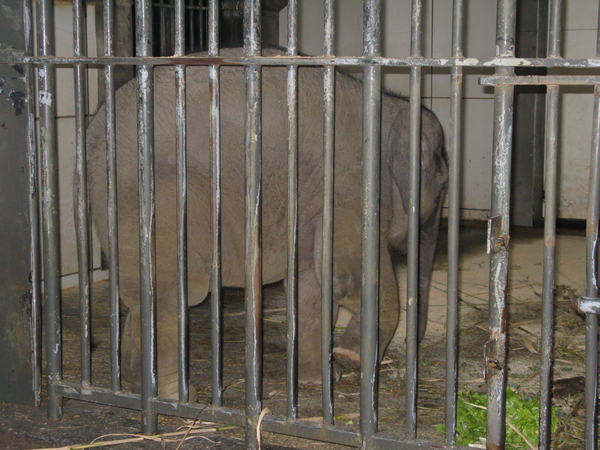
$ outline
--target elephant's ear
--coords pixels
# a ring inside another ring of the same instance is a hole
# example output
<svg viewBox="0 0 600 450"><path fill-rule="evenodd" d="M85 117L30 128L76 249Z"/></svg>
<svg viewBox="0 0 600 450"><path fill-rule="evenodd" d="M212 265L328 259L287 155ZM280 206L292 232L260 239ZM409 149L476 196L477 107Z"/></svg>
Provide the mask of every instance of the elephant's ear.
<svg viewBox="0 0 600 450"><path fill-rule="evenodd" d="M421 156L420 160L421 184L421 199L437 199L444 188L447 177L447 164L444 146L444 140L442 128L434 114L426 108L421 108ZM387 142L387 161L389 170L394 181L393 186L398 189L406 214L410 197L409 178L409 119L408 108L404 108L399 111L392 125Z"/></svg>
<svg viewBox="0 0 600 450"><path fill-rule="evenodd" d="M409 202L409 141L407 108L402 108L398 113L393 123L388 136L387 143L386 160L391 177L393 181L391 188L396 191L393 194L399 193L406 214Z"/></svg>

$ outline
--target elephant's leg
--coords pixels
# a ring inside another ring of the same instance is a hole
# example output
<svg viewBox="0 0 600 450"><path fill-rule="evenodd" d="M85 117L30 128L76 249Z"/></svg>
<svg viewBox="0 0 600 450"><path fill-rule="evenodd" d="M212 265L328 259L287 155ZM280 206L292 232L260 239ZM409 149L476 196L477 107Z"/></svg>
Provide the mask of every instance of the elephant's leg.
<svg viewBox="0 0 600 450"><path fill-rule="evenodd" d="M380 260L379 317L379 357L380 361L396 331L399 317L399 304L397 283L389 252L383 248ZM333 351L335 359L342 365L356 371L360 371L360 297L344 299L344 305L352 312L352 316L343 334L338 341Z"/></svg>
<svg viewBox="0 0 600 450"><path fill-rule="evenodd" d="M418 340L419 344L423 340L427 326L428 316L429 294L431 274L433 266L439 226L441 206L440 202L437 207L427 221L421 223L420 230L419 265L419 288L418 329Z"/></svg>
<svg viewBox="0 0 600 450"><path fill-rule="evenodd" d="M301 383L321 383L321 366L321 338L322 334L321 313L321 285L318 280L314 268L310 267L299 272L298 277L298 295L299 299L298 312L299 317L298 326L298 345L299 359L298 378ZM333 316L336 316L338 305L334 304Z"/></svg>
<svg viewBox="0 0 600 450"><path fill-rule="evenodd" d="M158 395L164 398L179 399L178 388L179 384L178 361L178 323L177 316L161 310L157 317L157 353L158 365L157 369L158 383ZM138 305L130 308L125 324L122 349L123 373L124 379L130 382L132 391L137 393L141 392L141 345L140 322L140 310ZM190 385L189 396L189 401L195 401L197 396L195 389Z"/></svg>

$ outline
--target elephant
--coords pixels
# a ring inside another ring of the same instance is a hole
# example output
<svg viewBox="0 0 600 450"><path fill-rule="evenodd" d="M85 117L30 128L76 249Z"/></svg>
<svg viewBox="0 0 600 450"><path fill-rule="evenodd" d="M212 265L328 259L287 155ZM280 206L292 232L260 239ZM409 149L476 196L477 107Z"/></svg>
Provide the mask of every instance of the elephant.
<svg viewBox="0 0 600 450"><path fill-rule="evenodd" d="M344 333L334 345L333 354L337 366L358 370L360 366L360 331L362 128L362 83L354 77L337 71L335 85L334 251L333 274L334 317L342 305L352 316ZM321 233L323 222L323 70L316 67L300 67L298 94L299 157L298 190L299 382L321 382ZM154 68L155 154L155 255L159 397L178 399L177 346L176 207L177 199L175 100L175 79L173 67ZM390 252L407 253L409 101L396 95L381 93L380 304L379 341L380 359L396 330L400 312L397 282ZM140 388L139 234L136 81L132 80L116 92L116 139L117 145L120 297L129 310L122 339L123 376L135 392ZM287 278L287 138L286 67L262 67L262 271L265 285ZM211 272L211 162L209 142L209 95L207 66L187 67L188 216L188 290L190 306L201 302L209 295ZM221 149L222 286L243 287L245 250L244 239L244 89L243 68L239 66L220 66ZM419 296L419 339L423 338L427 321L428 290L437 237L440 212L448 176L443 130L435 114L423 106L421 110L421 162ZM105 112L102 106L87 127L88 179L93 224L104 252L108 247ZM222 49L221 57L242 56L240 49ZM266 49L264 55L285 54L279 49Z"/></svg>

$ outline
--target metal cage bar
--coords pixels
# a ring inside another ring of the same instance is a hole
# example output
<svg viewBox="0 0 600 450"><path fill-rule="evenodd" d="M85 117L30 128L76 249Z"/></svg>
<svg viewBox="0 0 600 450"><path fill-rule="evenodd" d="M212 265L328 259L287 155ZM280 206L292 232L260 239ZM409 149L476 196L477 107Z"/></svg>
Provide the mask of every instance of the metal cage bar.
<svg viewBox="0 0 600 450"><path fill-rule="evenodd" d="M451 104L449 144L448 223L448 276L446 336L446 414L445 421L447 445L455 445L456 441L458 364L458 278L460 198L461 142L462 129L461 124L462 115L463 71L461 67L453 67L451 75ZM464 0L455 0L453 4L452 49L452 57L463 57L464 25Z"/></svg>
<svg viewBox="0 0 600 450"><path fill-rule="evenodd" d="M323 422L327 425L333 425L334 404L333 399L333 360L332 356L333 342L333 259L334 248L333 244L334 216L334 179L335 149L335 66L325 66L323 74L323 112L324 116L323 181L323 205L322 246L322 275L321 286L322 290L321 307L321 322L322 394ZM334 0L327 0L325 4L324 23L324 54L328 56L333 55L334 35Z"/></svg>
<svg viewBox="0 0 600 450"><path fill-rule="evenodd" d="M117 170L116 139L116 111L114 66L105 65L104 69L105 85L105 113L106 117L107 165L107 198L109 285L110 331L111 353L111 387L115 392L121 389L120 333L119 303L120 299L119 264L118 203ZM114 3L110 0L104 0L103 4L104 36L104 55L110 58L114 53Z"/></svg>
<svg viewBox="0 0 600 450"><path fill-rule="evenodd" d="M286 392L287 402L286 413L288 420L296 420L298 413L298 221L298 124L298 66L291 65L287 67L288 154L288 261L287 284L287 352L286 356L287 374ZM292 56L297 56L297 47L298 7L297 0L290 0L288 4L288 16L287 55Z"/></svg>
<svg viewBox="0 0 600 450"><path fill-rule="evenodd" d="M56 390L62 378L62 336L60 294L60 265L58 187L58 165L56 123L56 70L53 64L43 64L38 68L39 94L39 139L41 150L42 204L42 220L43 262L46 339L46 351L48 390L48 414L50 419L59 419L62 414L62 398ZM38 54L51 57L55 52L53 3L49 0L38 0L36 4Z"/></svg>
<svg viewBox="0 0 600 450"><path fill-rule="evenodd" d="M246 405L246 447L254 450L259 448L259 438L258 421L262 408L262 273L261 210L262 206L261 183L262 142L261 123L262 112L261 107L261 67L257 65L249 65L244 67L244 75L246 92L245 115L246 181L246 255L245 272L246 276L245 289L246 315L246 375L245 379ZM246 0L244 4L244 54L248 57L259 56L261 52L260 41L260 2L256 0Z"/></svg>
<svg viewBox="0 0 600 450"><path fill-rule="evenodd" d="M588 209L586 227L586 297L591 298L598 298L598 248L600 209L600 200L599 196L600 188L600 85L595 85L594 90L594 97L593 128L590 164L590 175L588 201ZM586 377L585 386L586 408L585 443L586 450L594 450L598 447L597 438L597 424L598 408L597 404L598 386L597 374L598 366L598 341L597 337L598 323L598 314L588 314L586 316ZM600 11L598 17L598 30L596 52L596 57L600 57Z"/></svg>
<svg viewBox="0 0 600 450"><path fill-rule="evenodd" d="M381 135L381 67L371 65L363 67L363 98L362 107L363 111L362 124L363 169L362 192L362 243L361 316L360 326L361 336L360 429L362 441L362 448L366 449L372 447L372 438L377 433L378 423L379 312L380 212ZM379 0L364 0L363 35L363 52L365 56L378 56L381 51L381 6Z"/></svg>
<svg viewBox="0 0 600 450"><path fill-rule="evenodd" d="M406 396L405 400L406 416L406 432L408 437L415 438L417 430L417 394L418 376L417 372L418 358L418 325L419 271L419 238L420 194L421 129L420 125L421 111L421 66L410 66L410 93L409 146L409 175L410 197L408 209L408 220L409 224L408 239L407 299L406 342ZM412 4L411 37L411 57L422 57L422 0L413 0Z"/></svg>
<svg viewBox="0 0 600 450"><path fill-rule="evenodd" d="M551 438L552 402L551 398L552 386L554 303L554 284L556 239L558 137L560 97L560 86L547 86L546 105L546 125L545 184L544 188L545 206L544 245L544 262L542 300L542 334L540 346L540 400L539 449L550 449ZM550 6L550 12L548 42L548 57L560 57L561 52L560 39L562 20L562 4L561 0L554 0Z"/></svg>
<svg viewBox="0 0 600 450"><path fill-rule="evenodd" d="M139 64L136 69L138 108L137 116L138 124L139 189L140 227L140 288L141 352L141 384L142 430L145 435L155 433L157 426L157 414L152 408L151 399L158 395L157 374L156 317L155 312L156 303L154 282L155 261L154 247L155 233L154 150L153 67ZM142 56L149 56L152 51L152 8L149 0L136 0L136 52Z"/></svg>
<svg viewBox="0 0 600 450"><path fill-rule="evenodd" d="M83 385L88 386L92 383L91 356L91 313L90 296L91 292L90 273L90 238L89 212L87 190L87 169L85 124L86 100L85 67L81 65L75 65L74 70L75 93L76 147L77 195L77 231L80 313L81 330L80 334L81 344L81 379ZM74 0L73 5L74 55L79 56L85 54L85 39L84 6L82 0Z"/></svg>
<svg viewBox="0 0 600 450"><path fill-rule="evenodd" d="M188 275L187 266L188 254L187 223L188 212L187 189L187 146L186 95L186 69L184 65L176 65L175 70L176 98L176 137L178 192L177 207L177 275L178 333L178 380L179 400L186 403L189 399L189 328L188 305ZM174 52L177 57L185 54L185 29L184 25L185 7L184 0L175 0L175 47Z"/></svg>
<svg viewBox="0 0 600 450"><path fill-rule="evenodd" d="M210 65L209 70L209 79L211 96L210 109L210 123L212 166L212 202L213 224L213 263L211 287L212 335L212 400L214 406L221 406L223 399L223 348L222 325L222 291L221 286L222 282L221 267L221 139L220 116L220 78L219 65ZM219 8L216 0L211 0L209 6L209 53L211 57L219 55L218 42L219 30L218 26Z"/></svg>
<svg viewBox="0 0 600 450"><path fill-rule="evenodd" d="M506 359L507 346L506 297L508 263L510 189L510 178L512 138L514 86L495 86L494 113L494 134L492 200L488 247L490 256L489 328L490 338L485 347L485 377L488 385L487 424L487 446L501 448L505 443L505 418L506 378L507 374ZM498 2L497 13L497 57L510 58L514 56L514 42L516 22L516 0L503 0ZM510 75L515 71L513 67L497 67L497 74Z"/></svg>

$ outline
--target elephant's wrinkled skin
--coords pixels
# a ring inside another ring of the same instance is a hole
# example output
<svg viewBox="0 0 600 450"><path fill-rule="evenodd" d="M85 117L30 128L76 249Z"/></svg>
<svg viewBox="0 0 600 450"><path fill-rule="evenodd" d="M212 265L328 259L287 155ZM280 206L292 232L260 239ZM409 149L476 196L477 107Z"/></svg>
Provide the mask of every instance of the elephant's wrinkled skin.
<svg viewBox="0 0 600 450"><path fill-rule="evenodd" d="M323 70L316 68L299 68L299 335L300 381L320 382L320 304L323 147ZM335 313L338 306L345 306L353 315L345 332L335 345L334 357L345 366L359 367L359 312L361 269L361 232L362 84L354 78L338 73L336 77L334 275ZM177 399L176 329L176 214L175 85L173 68L157 67L154 72L155 91L156 293L157 298L159 395ZM398 289L388 248L406 254L408 189L408 141L409 105L405 99L383 94L382 100L381 243L380 270L380 357L396 331L399 314ZM123 374L136 390L139 378L139 280L136 91L135 80L120 88L116 95L117 125L120 276L121 299L130 309L123 341ZM287 265L287 143L286 68L265 67L262 71L263 131L263 281L269 283L286 278ZM188 67L187 72L187 109L189 204L189 302L196 305L207 297L210 283L211 245L209 118L209 95L207 67ZM222 229L223 285L244 286L244 85L242 68L222 66L221 71L222 181ZM421 338L425 330L429 280L437 235L440 207L447 179L442 127L433 113L422 108L420 314L419 330ZM106 165L105 113L102 107L90 124L87 132L90 193L94 222L103 250L107 249ZM222 54L229 55L240 50L225 50Z"/></svg>

